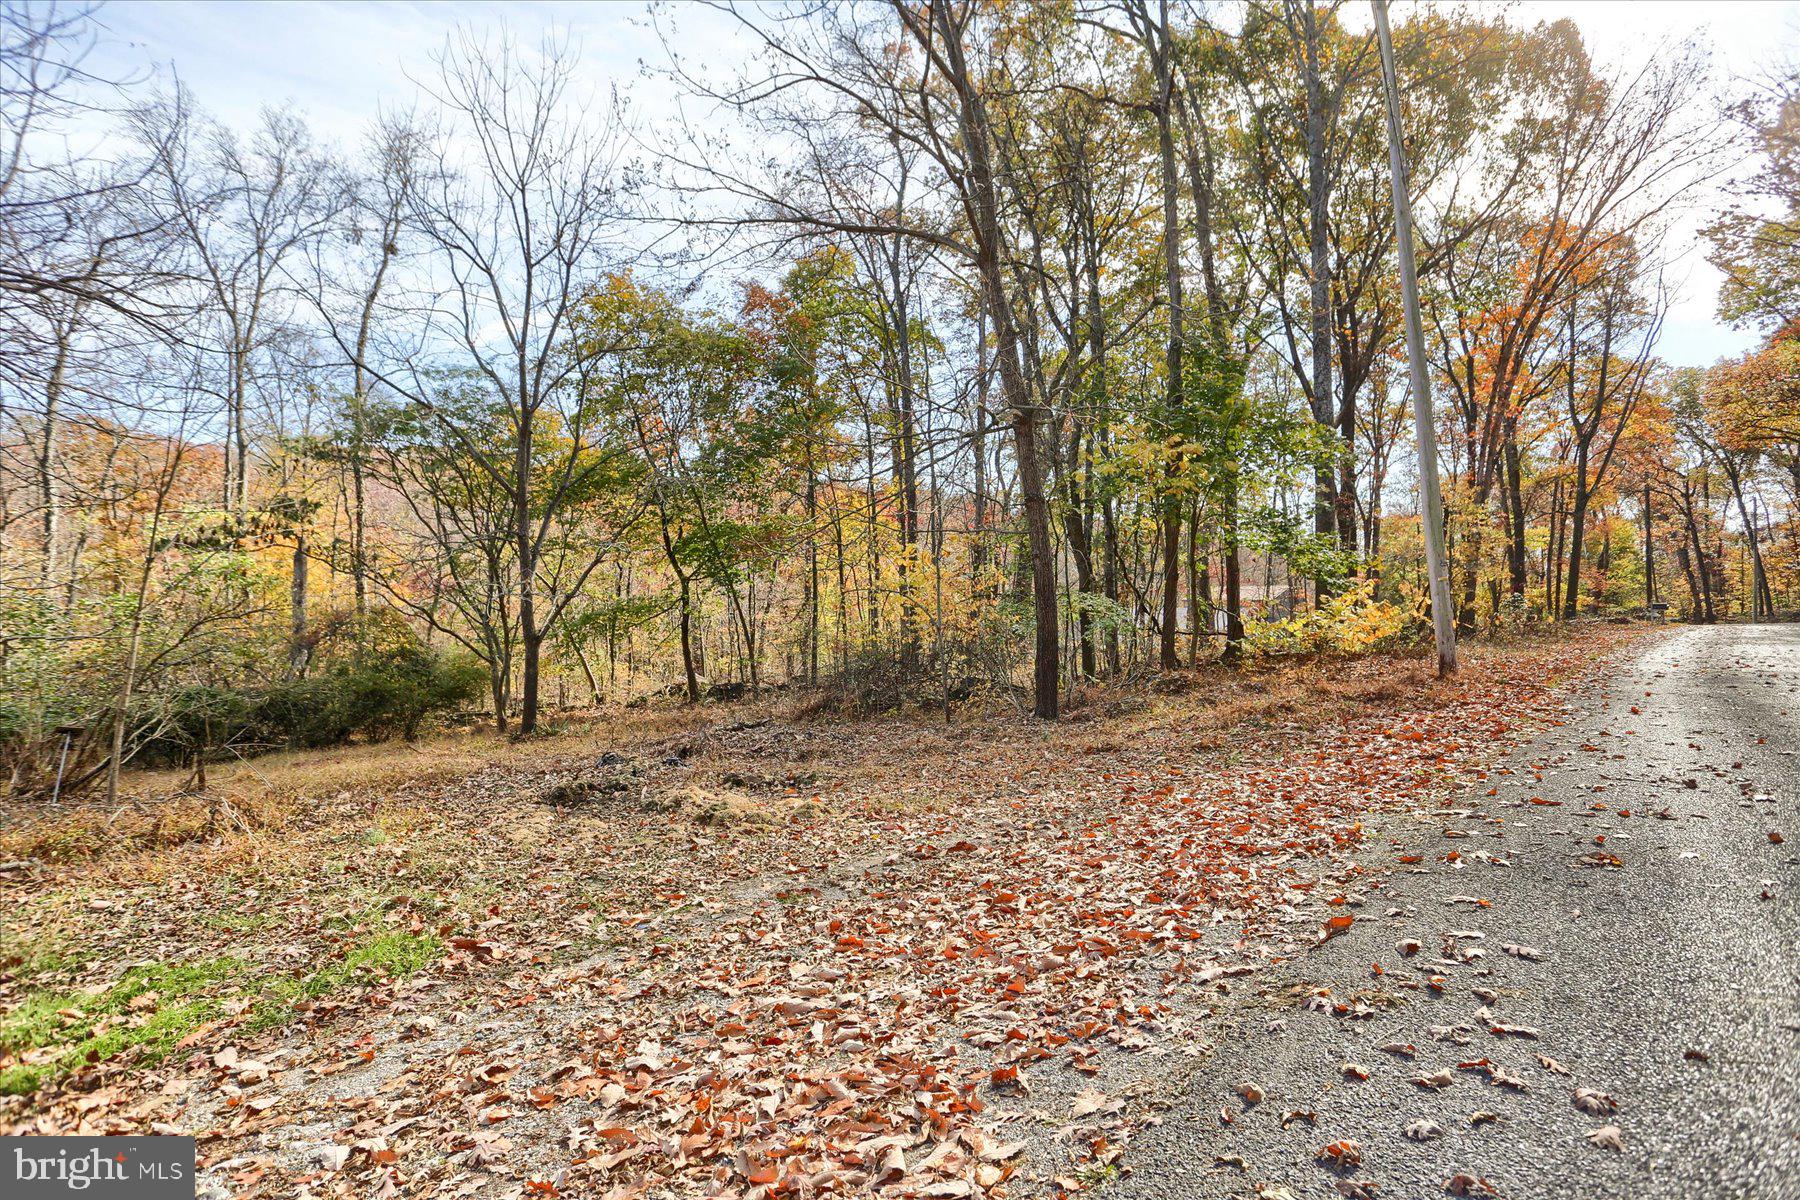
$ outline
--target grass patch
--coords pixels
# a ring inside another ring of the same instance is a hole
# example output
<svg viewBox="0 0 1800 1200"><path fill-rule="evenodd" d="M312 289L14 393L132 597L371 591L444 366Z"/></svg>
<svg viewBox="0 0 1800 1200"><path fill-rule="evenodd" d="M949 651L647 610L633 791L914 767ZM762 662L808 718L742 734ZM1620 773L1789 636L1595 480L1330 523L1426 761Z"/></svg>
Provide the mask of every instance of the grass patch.
<svg viewBox="0 0 1800 1200"><path fill-rule="evenodd" d="M200 925L230 933L250 933L263 931L275 925L279 921L275 914L267 912L223 911L203 914L196 919Z"/></svg>
<svg viewBox="0 0 1800 1200"><path fill-rule="evenodd" d="M432 962L442 951L442 944L433 934L386 933L351 948L341 960L330 962L305 976L280 978L266 984L258 1001L241 1026L245 1032L256 1033L277 1027L292 1019L295 1003L320 998L360 982L365 972L381 977L403 979Z"/></svg>
<svg viewBox="0 0 1800 1200"><path fill-rule="evenodd" d="M11 1056L34 1058L0 1070L0 1094L21 1095L35 1091L45 1080L135 1049L147 1061L160 1061L191 1031L222 1012L220 999L213 993L222 983L241 976L245 964L235 958L218 958L179 964L154 964L129 968L117 983L97 994L34 992L0 1022L0 1050ZM131 1004L153 993L154 1007L143 1012L141 1021ZM66 1046L60 1054L35 1056L31 1052Z"/></svg>
<svg viewBox="0 0 1800 1200"><path fill-rule="evenodd" d="M85 964L88 954L71 948L64 943L59 935L48 933L39 935L29 943L22 937L13 936L0 929L0 978L16 983L48 975L73 973Z"/></svg>
<svg viewBox="0 0 1800 1200"><path fill-rule="evenodd" d="M240 1028L248 1034L275 1028L294 1018L294 1005L381 978L403 978L425 967L441 953L441 944L435 936L392 931L350 946L343 955L302 976L254 977L249 963L233 957L131 967L114 985L97 992L33 992L0 1021L0 1056L14 1061L0 1068L0 1095L27 1095L52 1079L129 1052L145 1066L162 1061L202 1024L226 1016L225 1001L231 994L254 990L258 997L245 1014Z"/></svg>

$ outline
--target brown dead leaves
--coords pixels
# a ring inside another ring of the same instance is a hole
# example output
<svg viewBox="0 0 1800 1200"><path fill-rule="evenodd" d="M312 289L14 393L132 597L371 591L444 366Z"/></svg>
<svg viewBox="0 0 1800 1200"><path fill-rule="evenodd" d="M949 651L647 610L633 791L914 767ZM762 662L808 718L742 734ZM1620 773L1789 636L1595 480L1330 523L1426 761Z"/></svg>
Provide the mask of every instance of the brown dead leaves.
<svg viewBox="0 0 1800 1200"><path fill-rule="evenodd" d="M900 764L893 773L919 802L897 811L887 798L839 797L830 814L793 812L776 830L718 839L687 830L660 851L601 814L534 816L544 827L512 836L503 804L483 799L463 805L465 868L508 887L507 899L448 928L441 1025L411 1013L379 1051L402 1059L377 1114L353 1112L384 1137L396 1161L347 1167L402 1171L367 1183L410 1188L411 1170L447 1158L470 1172L531 1162L536 1195L606 1195L610 1190L835 1195L880 1188L950 1198L998 1189L1034 1159L1015 1124L1022 1104L1065 1112L1074 1176L1116 1160L1135 1129L1141 1106L1096 1086L1053 1101L1055 1064L1092 1076L1108 1061L1189 1039L1194 1013L1257 972L1262 951L1289 955L1356 925L1364 813L1407 802L1425 782L1465 770L1553 708L1536 682L1489 682L1432 711L1382 714L1320 737L1267 739L1230 770L1196 752L1182 722L1117 738L1108 754L1078 754L1050 741L964 742L938 760ZM443 1049L445 1032L462 1013L519 1033L515 1049ZM400 880L393 854L359 855L361 876ZM1360 999L1324 1000L1350 1017L1374 1014ZM329 1047L331 1061L366 1062L355 1045ZM1336 1165L1354 1167L1360 1151L1339 1141ZM1238 1094L1252 1105L1264 1096L1249 1084ZM278 1169L258 1188L280 1194ZM564 1131L546 1145L545 1121Z"/></svg>

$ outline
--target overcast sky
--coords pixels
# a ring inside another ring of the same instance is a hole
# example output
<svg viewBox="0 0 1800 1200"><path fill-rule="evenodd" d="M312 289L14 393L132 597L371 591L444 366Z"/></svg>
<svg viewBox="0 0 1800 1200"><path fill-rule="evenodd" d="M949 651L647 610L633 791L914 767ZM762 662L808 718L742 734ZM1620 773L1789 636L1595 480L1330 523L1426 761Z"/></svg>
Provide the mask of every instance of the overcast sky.
<svg viewBox="0 0 1800 1200"><path fill-rule="evenodd" d="M379 108L407 108L415 90L408 76L423 76L451 27L507 25L526 37L553 26L576 36L594 87L626 89L642 112L668 104L673 96L661 82L642 78L640 64L664 62L665 52L640 3L543 0L360 3L349 0L278 0L262 3L197 0L134 0L107 6L100 14L109 31L93 63L112 75L150 70L180 74L203 106L234 125L248 124L262 105L294 102L324 138L351 146ZM1709 40L1722 73L1751 76L1800 48L1800 2L1763 0L1524 0L1506 6L1520 22L1573 17L1601 59L1635 64L1671 41L1699 34ZM1749 346L1752 336L1721 325L1713 315L1717 273L1704 262L1694 219L1676 237L1675 301L1664 329L1662 354L1675 364L1705 364ZM686 58L699 62L727 62L742 50L721 18L703 9L676 4L664 7Z"/></svg>

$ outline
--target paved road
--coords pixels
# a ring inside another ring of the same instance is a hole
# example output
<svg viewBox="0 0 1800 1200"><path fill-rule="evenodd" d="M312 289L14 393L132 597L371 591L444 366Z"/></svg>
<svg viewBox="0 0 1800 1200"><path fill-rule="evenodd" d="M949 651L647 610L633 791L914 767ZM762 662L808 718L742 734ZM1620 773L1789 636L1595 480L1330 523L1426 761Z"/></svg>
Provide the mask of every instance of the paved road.
<svg viewBox="0 0 1800 1200"><path fill-rule="evenodd" d="M1800 626L1672 629L1590 687L1571 722L1523 749L1453 810L1390 821L1369 860L1395 871L1356 911L1356 924L1270 981L1266 1010L1244 1016L1179 1106L1133 1144L1134 1171L1110 1193L1127 1197L1344 1197L1369 1180L1382 1200L1442 1196L1458 1172L1513 1200L1590 1197L1800 1198L1800 687ZM1360 1165L1328 1170L1314 1152L1343 1139L1358 1144ZM1617 1102L1617 1113L1580 1111L1575 1089L1592 1089ZM1417 1143L1402 1131L1414 1121L1432 1121L1443 1135ZM1622 1151L1591 1144L1588 1133L1616 1125ZM1232 1093L1245 1082L1266 1093L1256 1105ZM1494 1025L1534 1028L1538 1037L1494 1032ZM1417 1048L1411 1058L1379 1048L1396 1043ZM1367 1081L1345 1074L1346 1062L1367 1069ZM1330 988L1329 998L1305 1005L1313 988ZM1408 1082L1440 1073L1441 1089ZM1422 946L1409 958L1398 947L1409 938Z"/></svg>

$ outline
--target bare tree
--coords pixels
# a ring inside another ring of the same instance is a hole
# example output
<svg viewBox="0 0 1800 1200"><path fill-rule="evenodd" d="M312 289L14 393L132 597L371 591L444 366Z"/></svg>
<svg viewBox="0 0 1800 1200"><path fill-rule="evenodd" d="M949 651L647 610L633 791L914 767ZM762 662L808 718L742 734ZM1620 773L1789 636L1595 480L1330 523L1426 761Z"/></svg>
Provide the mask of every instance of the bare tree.
<svg viewBox="0 0 1800 1200"><path fill-rule="evenodd" d="M199 113L186 89L179 86L170 94L136 109L131 122L142 144L155 150L151 203L165 224L179 231L198 287L197 303L205 317L189 336L204 340L215 367L211 386L224 415L222 506L240 520L247 516L254 414L264 353L277 329L289 318L293 298L289 271L332 226L347 197L340 170L315 144L300 117L288 110L266 109L255 132L245 140Z"/></svg>
<svg viewBox="0 0 1800 1200"><path fill-rule="evenodd" d="M340 239L319 239L312 291L321 319L334 326L333 338L346 347L350 378L341 416L343 427L325 451L342 463L348 475L345 508L350 528L346 565L352 581L353 611L359 626L366 624L369 612L370 553L368 544L370 459L375 449L369 420L375 380L367 365L372 352L382 299L406 265L403 243L409 243L409 220L427 146L427 131L411 116L380 118L367 136L362 173L353 182Z"/></svg>
<svg viewBox="0 0 1800 1200"><path fill-rule="evenodd" d="M405 195L403 221L421 249L406 287L376 290L379 334L370 344L359 319L355 341L336 335L363 385L383 385L428 415L511 500L515 605L521 653L519 733L530 734L538 727L541 645L602 556L594 551L568 563L545 555L570 504L605 466L604 436L586 384L608 348L578 338L580 313L591 284L624 253L622 201L627 143L622 106L601 113L571 94L578 53L568 42L552 39L529 51L505 37L485 41L466 31L454 35L439 58L437 78L424 90L443 113L444 125ZM504 448L434 403L436 386L450 367L470 374L492 393L507 428ZM547 569L560 576L548 586Z"/></svg>
<svg viewBox="0 0 1800 1200"><path fill-rule="evenodd" d="M1577 615L1586 517L1592 497L1605 479L1623 435L1644 394L1654 362L1653 354L1667 302L1658 278L1648 299L1642 294L1644 265L1635 247L1628 240L1614 247L1594 284L1569 298L1567 361L1563 364L1564 390L1573 459L1568 556L1569 565L1563 609L1565 618ZM1514 515L1522 534L1523 512Z"/></svg>

